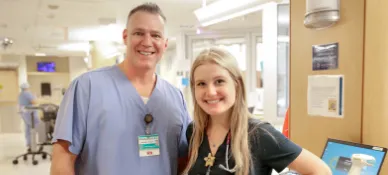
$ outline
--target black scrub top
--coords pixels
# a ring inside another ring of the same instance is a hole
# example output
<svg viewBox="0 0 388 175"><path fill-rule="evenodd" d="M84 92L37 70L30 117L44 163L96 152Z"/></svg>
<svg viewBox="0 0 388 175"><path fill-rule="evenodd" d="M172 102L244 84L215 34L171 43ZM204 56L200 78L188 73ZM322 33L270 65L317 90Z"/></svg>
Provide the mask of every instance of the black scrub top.
<svg viewBox="0 0 388 175"><path fill-rule="evenodd" d="M276 130L273 126L268 123L260 122L260 120L254 119L249 119L249 139L252 162L249 175L271 175L273 170L279 172L283 171L286 167L298 157L302 150L302 148L290 141L280 132ZM205 175L209 167L205 167L205 162L204 158L211 152L207 135L205 134L202 142L199 148L197 160L187 175ZM210 169L210 175L232 175L234 174L219 168L220 163L225 167L226 142L227 138L225 137L223 144L218 149L215 156L215 161L213 165ZM191 123L186 132L186 136L189 142L193 131L193 123ZM232 157L229 161L229 170L235 167L235 163ZM229 155L231 155L231 149L229 146Z"/></svg>

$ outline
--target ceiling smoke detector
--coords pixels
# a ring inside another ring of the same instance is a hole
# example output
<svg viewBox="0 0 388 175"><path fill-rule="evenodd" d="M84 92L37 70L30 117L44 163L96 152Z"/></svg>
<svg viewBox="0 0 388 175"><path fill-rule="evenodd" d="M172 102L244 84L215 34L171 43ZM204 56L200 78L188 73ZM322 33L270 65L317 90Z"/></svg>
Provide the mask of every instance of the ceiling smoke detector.
<svg viewBox="0 0 388 175"><path fill-rule="evenodd" d="M10 47L11 47L14 42L12 39L6 37L0 40L1 47L5 50Z"/></svg>

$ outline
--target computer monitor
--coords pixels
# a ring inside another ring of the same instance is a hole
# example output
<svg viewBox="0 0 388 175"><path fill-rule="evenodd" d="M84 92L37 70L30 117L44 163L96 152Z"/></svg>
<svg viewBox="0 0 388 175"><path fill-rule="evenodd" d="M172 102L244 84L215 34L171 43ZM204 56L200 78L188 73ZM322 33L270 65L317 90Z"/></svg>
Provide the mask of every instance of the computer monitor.
<svg viewBox="0 0 388 175"><path fill-rule="evenodd" d="M349 142L333 139L328 139L325 148L321 157L324 162L331 168L333 175L348 175L352 171L357 171L361 173L361 175L378 175L384 160L387 150L388 149L374 146L355 143Z"/></svg>

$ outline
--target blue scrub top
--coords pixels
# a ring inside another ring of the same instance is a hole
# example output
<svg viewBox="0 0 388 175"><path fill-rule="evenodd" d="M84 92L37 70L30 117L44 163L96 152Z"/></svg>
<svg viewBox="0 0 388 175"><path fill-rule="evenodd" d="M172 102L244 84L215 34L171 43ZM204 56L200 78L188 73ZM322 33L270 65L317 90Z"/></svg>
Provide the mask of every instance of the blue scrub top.
<svg viewBox="0 0 388 175"><path fill-rule="evenodd" d="M19 103L19 108L21 116L25 123L27 127L30 127L32 124L32 120L31 115L33 112L34 118L35 119L33 119L35 123L33 124L37 125L39 122L39 115L38 110L32 110L24 109L24 107L28 107L33 106L31 102L31 101L36 99L36 98L31 92L27 91L22 91L19 95L18 99Z"/></svg>
<svg viewBox="0 0 388 175"><path fill-rule="evenodd" d="M22 91L19 95L18 99L20 107L21 106L30 106L32 105L31 101L35 99L35 97L31 92L27 91Z"/></svg>
<svg viewBox="0 0 388 175"><path fill-rule="evenodd" d="M185 135L186 129L191 121L187 111L183 95L179 90L158 76L156 85L146 105L131 83L123 73L118 66L110 66L85 73L71 83L61 103L56 122L53 142L62 139L70 142L69 151L78 156L76 161L75 170L76 174L89 175L120 175L124 174L159 175L177 175L178 164L177 159L186 155L188 151L188 145ZM139 157L138 136L145 135L145 125L144 118L145 114L151 114L154 120L150 125L151 134L159 134L160 156Z"/></svg>

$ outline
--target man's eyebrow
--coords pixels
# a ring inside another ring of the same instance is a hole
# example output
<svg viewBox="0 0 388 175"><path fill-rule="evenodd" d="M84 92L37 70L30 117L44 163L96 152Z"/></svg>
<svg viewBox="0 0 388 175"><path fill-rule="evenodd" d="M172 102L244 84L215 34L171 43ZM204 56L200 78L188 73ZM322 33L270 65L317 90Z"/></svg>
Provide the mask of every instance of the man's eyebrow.
<svg viewBox="0 0 388 175"><path fill-rule="evenodd" d="M162 34L163 32L156 30L149 30L150 33L153 33ZM140 31L145 32L148 31L142 28L136 28L132 31Z"/></svg>
<svg viewBox="0 0 388 175"><path fill-rule="evenodd" d="M145 29L141 28L134 28L133 31L145 31Z"/></svg>

